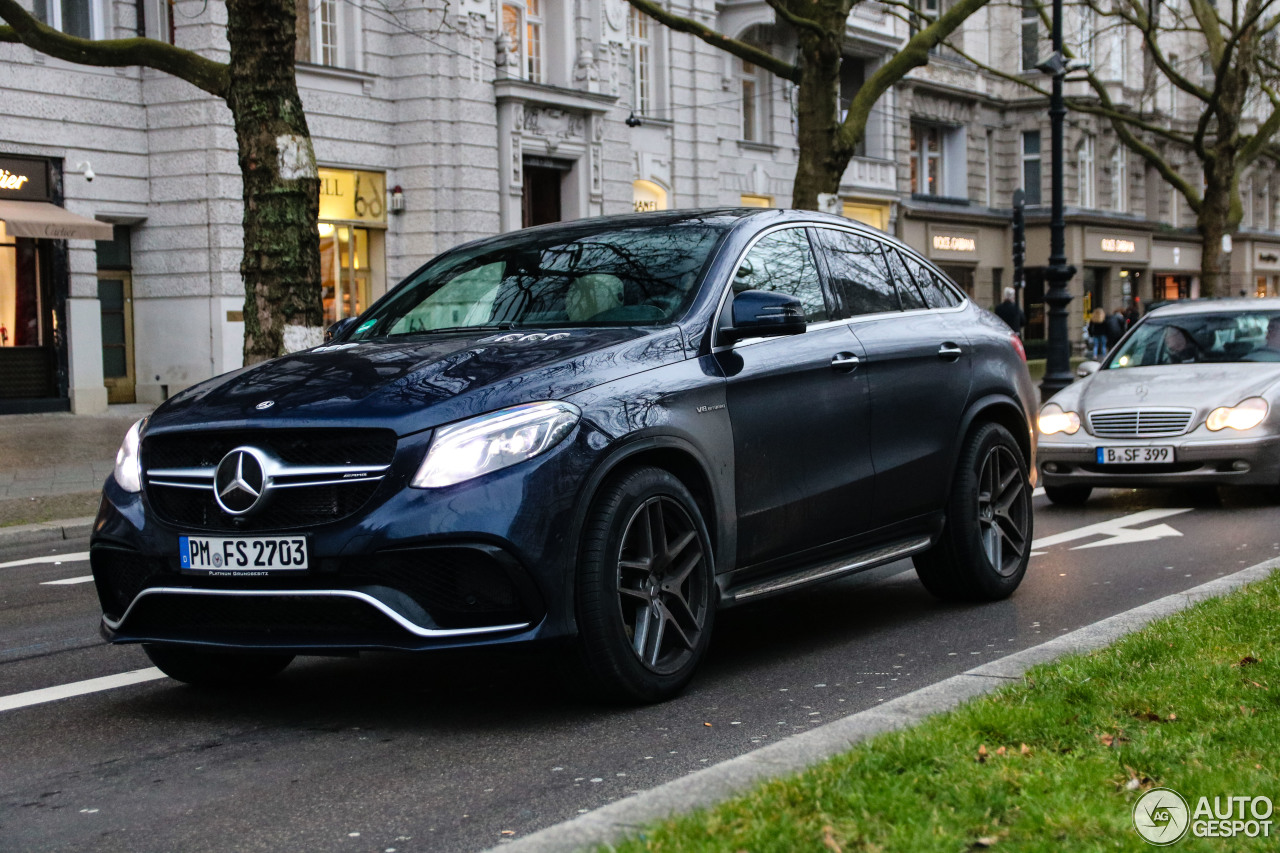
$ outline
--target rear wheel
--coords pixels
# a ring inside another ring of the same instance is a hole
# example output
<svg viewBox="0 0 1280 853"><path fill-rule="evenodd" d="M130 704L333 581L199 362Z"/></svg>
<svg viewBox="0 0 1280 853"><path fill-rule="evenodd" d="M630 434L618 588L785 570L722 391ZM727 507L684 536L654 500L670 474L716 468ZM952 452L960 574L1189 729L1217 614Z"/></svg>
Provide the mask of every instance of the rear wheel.
<svg viewBox="0 0 1280 853"><path fill-rule="evenodd" d="M143 643L144 651L154 664L169 677L182 682L198 686L221 687L247 686L264 682L278 674L289 665L295 656L281 653L210 650L175 645Z"/></svg>
<svg viewBox="0 0 1280 853"><path fill-rule="evenodd" d="M596 499L585 526L576 588L580 654L589 675L605 696L626 701L654 702L672 697L687 684L705 652L713 623L716 599L709 536L695 499L677 478L661 468L639 468L607 482Z"/></svg>
<svg viewBox="0 0 1280 853"><path fill-rule="evenodd" d="M994 600L1008 597L1020 584L1029 560L1032 537L1031 491L1025 458L1015 439L1002 425L989 423L977 426L964 442L947 508L947 518L942 535L933 548L912 558L924 587L940 598L962 600Z"/></svg>
<svg viewBox="0 0 1280 853"><path fill-rule="evenodd" d="M1065 506L1083 506L1091 495L1092 487L1076 485L1059 485L1053 486L1045 485L1045 496L1054 504Z"/></svg>

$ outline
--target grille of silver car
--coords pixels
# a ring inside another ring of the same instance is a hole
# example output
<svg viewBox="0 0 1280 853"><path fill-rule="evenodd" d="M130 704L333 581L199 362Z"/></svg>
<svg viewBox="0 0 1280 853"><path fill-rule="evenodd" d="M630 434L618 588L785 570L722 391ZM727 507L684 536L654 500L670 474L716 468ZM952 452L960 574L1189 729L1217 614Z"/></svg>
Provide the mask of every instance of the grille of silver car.
<svg viewBox="0 0 1280 853"><path fill-rule="evenodd" d="M1186 432L1194 415L1194 409L1144 408L1136 409L1093 411L1088 414L1091 434L1101 438L1147 438L1177 436Z"/></svg>

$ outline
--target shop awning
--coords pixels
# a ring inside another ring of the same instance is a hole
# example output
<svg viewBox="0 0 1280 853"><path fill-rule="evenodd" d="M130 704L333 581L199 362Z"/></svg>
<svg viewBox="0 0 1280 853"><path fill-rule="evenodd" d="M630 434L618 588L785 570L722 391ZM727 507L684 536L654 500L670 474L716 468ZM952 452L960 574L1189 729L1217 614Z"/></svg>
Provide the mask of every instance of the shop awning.
<svg viewBox="0 0 1280 853"><path fill-rule="evenodd" d="M110 240L114 237L112 224L74 214L62 208L46 202L0 200L0 219L5 222L7 233L12 236L33 238Z"/></svg>

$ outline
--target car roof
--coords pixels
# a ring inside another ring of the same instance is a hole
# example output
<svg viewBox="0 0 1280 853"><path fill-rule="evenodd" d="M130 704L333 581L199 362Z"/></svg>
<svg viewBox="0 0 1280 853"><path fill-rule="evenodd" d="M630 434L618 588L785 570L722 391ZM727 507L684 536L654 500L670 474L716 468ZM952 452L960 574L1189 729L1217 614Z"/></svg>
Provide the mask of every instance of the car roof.
<svg viewBox="0 0 1280 853"><path fill-rule="evenodd" d="M1178 316L1247 311L1280 311L1280 297L1264 298L1229 297L1223 298L1184 299L1162 304L1149 310L1148 316Z"/></svg>

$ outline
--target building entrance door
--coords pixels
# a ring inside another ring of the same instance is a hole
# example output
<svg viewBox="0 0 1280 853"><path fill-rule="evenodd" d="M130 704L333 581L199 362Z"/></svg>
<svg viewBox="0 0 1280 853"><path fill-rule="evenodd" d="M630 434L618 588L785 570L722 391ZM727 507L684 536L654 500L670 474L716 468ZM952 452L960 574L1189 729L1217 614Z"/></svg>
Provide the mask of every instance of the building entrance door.
<svg viewBox="0 0 1280 853"><path fill-rule="evenodd" d="M561 185L565 170L554 167L531 165L526 161L523 172L523 179L522 227L527 227L561 221L562 217L561 200Z"/></svg>
<svg viewBox="0 0 1280 853"><path fill-rule="evenodd" d="M98 292L101 314L104 383L108 392L108 403L136 403L131 274L123 271L101 271L99 275Z"/></svg>

